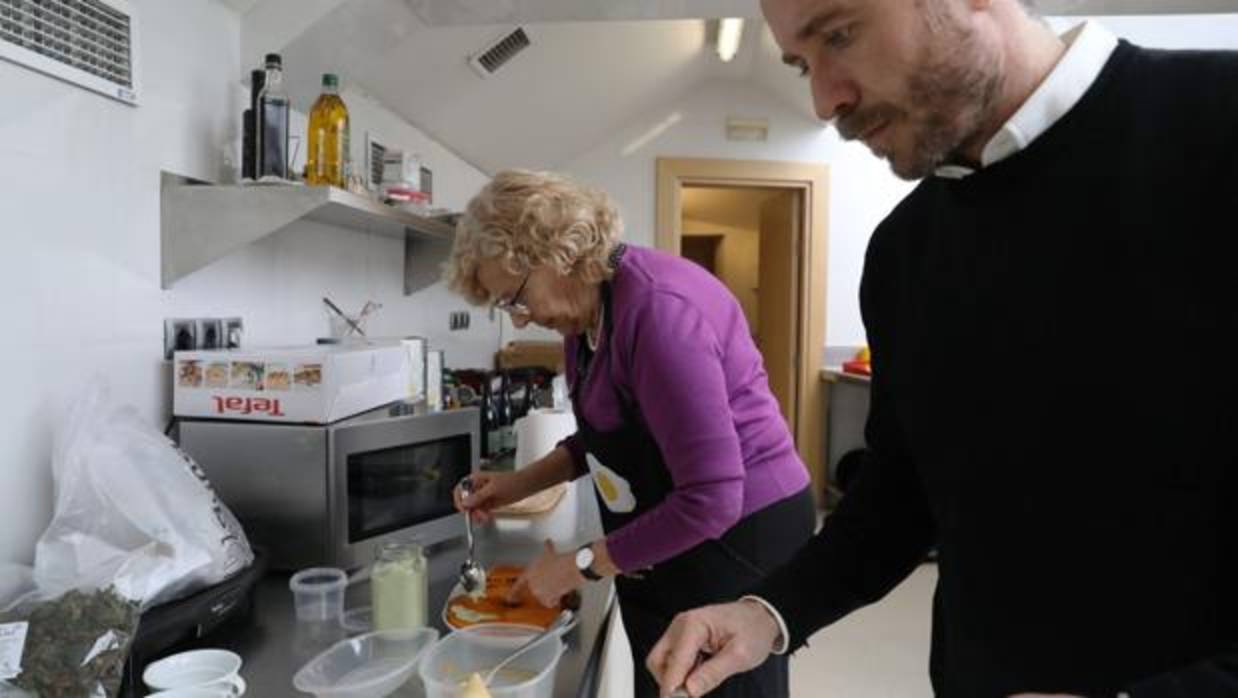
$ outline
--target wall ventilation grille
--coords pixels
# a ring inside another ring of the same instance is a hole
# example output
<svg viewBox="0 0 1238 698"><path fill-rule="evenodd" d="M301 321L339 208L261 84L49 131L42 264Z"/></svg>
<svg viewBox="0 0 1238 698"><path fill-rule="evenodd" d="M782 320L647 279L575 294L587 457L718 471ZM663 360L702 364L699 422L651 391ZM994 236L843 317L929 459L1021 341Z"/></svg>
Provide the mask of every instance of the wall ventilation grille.
<svg viewBox="0 0 1238 698"><path fill-rule="evenodd" d="M0 0L0 57L130 104L137 104L135 20L127 3L118 0Z"/></svg>

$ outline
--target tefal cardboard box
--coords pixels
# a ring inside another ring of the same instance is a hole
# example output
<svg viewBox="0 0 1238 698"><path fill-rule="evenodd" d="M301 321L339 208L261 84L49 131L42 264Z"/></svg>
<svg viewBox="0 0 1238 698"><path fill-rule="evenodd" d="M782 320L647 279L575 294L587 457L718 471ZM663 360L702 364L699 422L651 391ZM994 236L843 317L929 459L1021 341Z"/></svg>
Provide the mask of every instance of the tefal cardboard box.
<svg viewBox="0 0 1238 698"><path fill-rule="evenodd" d="M398 341L373 341L346 344L235 350L181 351L174 355L174 414L179 417L196 417L277 422L328 424L409 396L410 382L410 364L408 350Z"/></svg>

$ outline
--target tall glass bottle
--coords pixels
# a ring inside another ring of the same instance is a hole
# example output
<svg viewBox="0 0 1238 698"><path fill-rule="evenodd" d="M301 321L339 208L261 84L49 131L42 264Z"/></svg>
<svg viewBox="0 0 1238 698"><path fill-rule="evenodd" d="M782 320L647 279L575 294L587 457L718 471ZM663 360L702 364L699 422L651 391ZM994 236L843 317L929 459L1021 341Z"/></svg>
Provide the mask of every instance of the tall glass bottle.
<svg viewBox="0 0 1238 698"><path fill-rule="evenodd" d="M282 61L279 54L266 54L264 85L258 97L254 116L255 122L255 177L260 180L267 178L289 179L289 98L282 85Z"/></svg>
<svg viewBox="0 0 1238 698"><path fill-rule="evenodd" d="M339 96L339 83L336 74L323 74L322 83L323 92L312 107L309 120L306 180L309 185L328 185L345 188L350 172L350 127L347 107Z"/></svg>

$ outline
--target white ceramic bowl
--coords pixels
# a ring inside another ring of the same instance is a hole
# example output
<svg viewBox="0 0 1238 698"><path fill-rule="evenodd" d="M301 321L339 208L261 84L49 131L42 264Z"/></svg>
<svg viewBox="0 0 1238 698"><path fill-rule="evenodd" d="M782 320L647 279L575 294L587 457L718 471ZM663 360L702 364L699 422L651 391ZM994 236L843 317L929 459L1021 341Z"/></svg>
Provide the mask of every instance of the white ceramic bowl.
<svg viewBox="0 0 1238 698"><path fill-rule="evenodd" d="M234 693L228 684L221 684L215 688L192 687L168 690L149 694L149 698L229 698L233 696L243 696L246 689L244 681L240 679L239 688L240 693Z"/></svg>
<svg viewBox="0 0 1238 698"><path fill-rule="evenodd" d="M206 649L179 653L152 663L143 672L143 681L152 691L162 691L200 687L205 688L209 685L219 683L233 684L233 695L240 695L246 690L239 673L243 663L239 656L226 650Z"/></svg>

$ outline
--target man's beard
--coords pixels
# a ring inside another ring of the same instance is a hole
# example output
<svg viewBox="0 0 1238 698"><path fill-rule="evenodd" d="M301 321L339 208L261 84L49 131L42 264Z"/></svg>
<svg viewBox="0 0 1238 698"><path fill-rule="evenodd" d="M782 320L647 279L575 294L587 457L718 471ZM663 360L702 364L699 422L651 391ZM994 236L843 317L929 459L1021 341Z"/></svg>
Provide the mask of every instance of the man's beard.
<svg viewBox="0 0 1238 698"><path fill-rule="evenodd" d="M911 152L901 153L895 150L878 154L888 159L895 175L905 180L915 180L927 176L944 163L961 160L962 150L972 142L992 118L1002 81L1001 66L989 55L970 29L938 14L940 10L926 9L930 41L926 45L919 61L920 70L908 78L905 94L907 103L914 113L884 102L839 118L838 129L844 139L852 140L864 135L874 126L881 123L900 124L910 130Z"/></svg>

